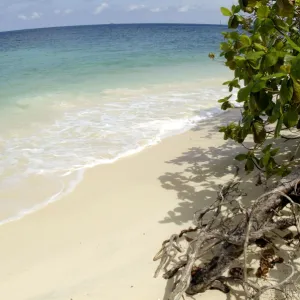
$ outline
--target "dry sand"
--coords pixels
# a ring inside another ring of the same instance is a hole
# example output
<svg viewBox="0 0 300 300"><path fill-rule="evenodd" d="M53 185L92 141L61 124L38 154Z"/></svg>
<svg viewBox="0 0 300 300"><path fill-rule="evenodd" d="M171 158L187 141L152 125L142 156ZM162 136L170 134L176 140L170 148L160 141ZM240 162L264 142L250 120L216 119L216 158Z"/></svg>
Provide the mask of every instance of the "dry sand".
<svg viewBox="0 0 300 300"><path fill-rule="evenodd" d="M163 240L167 238L174 232L178 232L189 223L195 211L215 199L219 184L226 182L234 172L227 167L235 163L233 157L241 150L232 143L224 140L216 128L221 124L236 118L236 112L222 115L199 124L195 129L183 134L168 138L158 145L149 148L138 154L122 159L114 164L98 166L87 171L83 180L73 192L61 200L18 221L6 224L0 227L0 300L81 300L85 299L110 300L120 299L127 300L166 300L171 285L161 278L154 279L153 275L157 264L152 261ZM226 296L217 291L209 291L195 299L226 299ZM254 198L260 191L249 190L249 197ZM244 177L245 183L251 179Z"/></svg>

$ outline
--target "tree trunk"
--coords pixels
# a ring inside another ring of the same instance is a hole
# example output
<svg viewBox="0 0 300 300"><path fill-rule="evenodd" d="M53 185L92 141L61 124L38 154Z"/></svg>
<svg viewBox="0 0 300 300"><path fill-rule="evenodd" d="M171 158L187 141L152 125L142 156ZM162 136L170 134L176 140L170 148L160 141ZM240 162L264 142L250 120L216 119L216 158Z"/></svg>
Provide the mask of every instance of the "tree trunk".
<svg viewBox="0 0 300 300"><path fill-rule="evenodd" d="M226 270L230 266L234 260L238 259L244 252L244 247L246 235L246 231L249 220L249 216L252 215L252 225L250 231L250 242L254 242L260 236L254 235L251 240L251 234L260 231L262 237L264 233L269 232L269 226L265 225L271 224L280 229L287 228L293 225L290 220L284 220L276 226L272 220L275 214L289 203L287 199L282 194L288 195L297 203L299 203L299 196L293 195L300 181L300 170L297 171L284 178L279 182L278 187L259 200L252 208L248 209L248 214L244 216L242 220L236 228L233 228L230 234L232 239L240 242L237 244L229 242L224 242L220 249L219 254L212 258L210 262L205 267L198 270L192 279L186 293L192 295L205 291L212 286L213 282L219 278Z"/></svg>
<svg viewBox="0 0 300 300"><path fill-rule="evenodd" d="M300 220L298 212L300 208L300 168L284 178L278 183L277 187L261 196L247 209L242 206L237 197L227 199L228 195L238 195L241 191L237 188L238 184L235 179L223 187L215 203L199 211L195 220L196 227L184 230L178 235L172 235L171 239L164 242L162 248L156 256L154 260L162 259L156 274L164 268L166 271L163 278L168 279L178 275L178 280L168 300L179 300L184 292L190 295L204 292L208 289L216 287L223 291L229 290L227 286L222 289L222 282L227 279L223 275L237 259L244 255L244 266L243 271L244 277L240 278L240 283L255 288L247 279L247 252L248 246L265 237L265 235L276 229L283 230L296 225L300 237ZM174 262L175 252L182 256L179 239L185 236L190 245L187 251L186 260L180 260L168 269L170 260ZM215 254L208 263L197 267L195 272L196 261L213 248ZM279 215L280 211L290 203L290 215ZM222 216L222 207L229 208L232 213L227 216ZM192 239L184 235L189 232L197 232L197 236ZM207 224L203 224L206 213L212 213ZM235 210L239 211L240 221L236 219ZM261 290L257 287L256 292L262 294ZM248 286L244 291L248 294Z"/></svg>

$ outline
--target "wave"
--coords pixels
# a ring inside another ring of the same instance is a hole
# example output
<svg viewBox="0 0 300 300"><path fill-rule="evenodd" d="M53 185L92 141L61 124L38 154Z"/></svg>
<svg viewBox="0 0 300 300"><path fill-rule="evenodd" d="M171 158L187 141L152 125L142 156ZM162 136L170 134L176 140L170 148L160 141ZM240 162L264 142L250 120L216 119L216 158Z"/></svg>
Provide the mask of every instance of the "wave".
<svg viewBox="0 0 300 300"><path fill-rule="evenodd" d="M51 103L54 121L50 124L33 121L29 129L23 132L21 127L12 136L3 138L1 148L3 154L0 158L0 195L3 188L7 197L0 200L0 208L5 206L8 200L18 209L7 213L0 221L0 225L9 222L17 220L50 204L60 199L74 189L82 179L86 170L102 164L111 164L127 156L140 152L146 148L157 144L165 138L189 130L200 121L215 116L221 112L216 100L224 94L224 90L206 87L197 88L187 84L185 90L182 86L176 89L167 86L167 90L159 88L154 93L153 89L131 90L108 90L97 96L82 98L77 101L72 101L65 96L61 97L62 101L56 97ZM39 177L39 185L47 186L50 180L54 181L51 195L46 197L44 192L40 198L30 193L25 200L20 186L28 181L31 185L35 177ZM52 111L48 107L38 115L46 113L48 121ZM14 197L14 190L20 190L18 197ZM64 105L69 102L73 105Z"/></svg>

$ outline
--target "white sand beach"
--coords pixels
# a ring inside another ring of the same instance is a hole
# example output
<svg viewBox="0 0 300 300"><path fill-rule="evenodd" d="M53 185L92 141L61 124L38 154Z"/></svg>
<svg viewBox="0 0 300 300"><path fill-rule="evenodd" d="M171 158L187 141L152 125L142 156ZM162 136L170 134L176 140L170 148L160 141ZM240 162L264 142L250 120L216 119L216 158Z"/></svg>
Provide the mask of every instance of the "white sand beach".
<svg viewBox="0 0 300 300"><path fill-rule="evenodd" d="M227 166L235 165L234 157L241 149L231 142L223 140L222 134L218 132L218 126L236 118L237 110L205 121L189 132L168 138L159 144L109 165L102 165L87 171L83 180L71 194L39 211L27 216L20 220L0 226L0 255L1 259L0 278L0 299L15 300L114 300L120 298L126 300L166 300L172 283L160 278L152 278L158 263L152 260L164 240L172 234L188 226L196 210L208 204L215 199L219 186L233 176L233 169ZM227 299L220 291L209 291L195 299ZM254 189L248 190L248 197L253 198L261 192L260 188ZM242 181L245 183L251 179L245 176Z"/></svg>

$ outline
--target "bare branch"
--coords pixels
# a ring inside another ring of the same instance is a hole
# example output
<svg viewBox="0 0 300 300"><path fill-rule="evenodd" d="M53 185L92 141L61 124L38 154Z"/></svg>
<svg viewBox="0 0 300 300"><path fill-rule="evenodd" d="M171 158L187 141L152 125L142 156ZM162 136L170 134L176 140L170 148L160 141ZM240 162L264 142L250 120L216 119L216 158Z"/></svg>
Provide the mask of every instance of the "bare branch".
<svg viewBox="0 0 300 300"><path fill-rule="evenodd" d="M183 230L178 235L174 235L163 243L162 248L153 260L161 259L156 275L164 268L165 272L163 276L166 280L178 275L178 280L168 300L179 300L185 293L193 295L211 288L216 288L224 292L228 290L225 283L229 279L222 274L243 256L243 276L239 279L235 278L235 283L239 282L244 289L247 299L252 299L271 289L279 290L291 283L291 279L299 272L293 267L291 273L284 281L272 286L266 285L261 288L251 280L249 280L248 271L249 267L248 258L248 250L250 246L255 244L257 240L264 239L277 250L272 237L276 230L282 231L292 226L296 226L300 234L299 216L300 206L296 199L300 198L298 187L300 180L300 170L282 179L278 187L265 193L255 200L249 208L244 207L240 200L242 193L239 189L239 182L236 177L226 185L221 187L216 200L213 204L196 212L194 218L195 227ZM285 208L289 209L289 203L291 207L291 215L284 215L279 213ZM196 233L196 236L188 237L187 233Z"/></svg>

